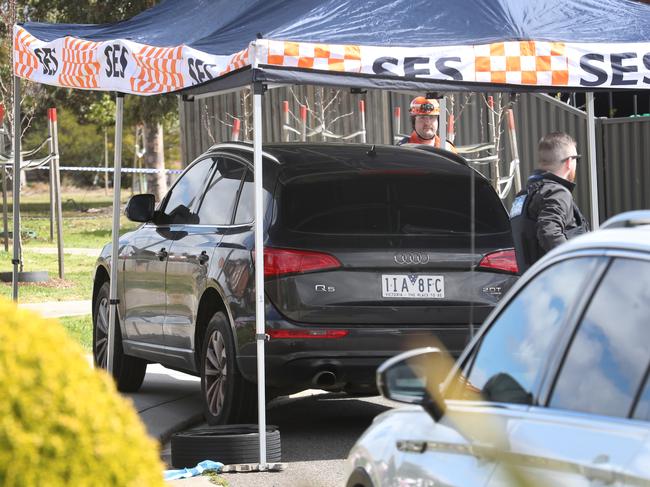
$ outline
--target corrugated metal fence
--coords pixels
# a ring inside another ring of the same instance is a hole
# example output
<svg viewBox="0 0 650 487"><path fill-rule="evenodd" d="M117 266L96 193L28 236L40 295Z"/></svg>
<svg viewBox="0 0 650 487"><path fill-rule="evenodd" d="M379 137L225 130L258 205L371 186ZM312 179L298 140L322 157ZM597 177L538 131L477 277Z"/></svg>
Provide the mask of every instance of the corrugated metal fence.
<svg viewBox="0 0 650 487"><path fill-rule="evenodd" d="M341 137L361 130L359 103L362 99L365 103L367 143L392 144L394 131L393 108L401 107L401 132L405 134L411 131L408 107L413 94L373 90L353 95L350 90L303 86L270 89L263 98L264 142L278 142L283 140L283 100L289 101L290 125L299 130L299 105L306 104L310 109L307 120L308 132L319 125L320 107L327 106L324 116L326 129ZM611 215L630 209L650 208L650 118L596 119L597 156L601 221ZM514 110L523 181L535 166L537 141L543 134L554 131L566 131L578 141L578 152L585 155L578 168L577 177L576 200L587 216L589 207L586 119L584 112L547 95L529 94L510 95L494 93L495 107L511 104ZM233 116L242 120L241 139L251 140L252 121L251 100L247 89L240 92L180 103L183 158L186 165L214 143L229 140ZM447 95L447 109L455 118L456 145L469 145L490 141L489 112L485 97L479 94L455 93ZM499 126L501 171L503 175L512 156L508 142L507 125L504 116ZM346 142L341 139L314 134L307 141ZM491 177L489 166L476 167L487 177ZM347 142L361 142L361 137L354 137ZM290 140L299 140L299 136L291 133ZM509 206L513 191L504 203Z"/></svg>

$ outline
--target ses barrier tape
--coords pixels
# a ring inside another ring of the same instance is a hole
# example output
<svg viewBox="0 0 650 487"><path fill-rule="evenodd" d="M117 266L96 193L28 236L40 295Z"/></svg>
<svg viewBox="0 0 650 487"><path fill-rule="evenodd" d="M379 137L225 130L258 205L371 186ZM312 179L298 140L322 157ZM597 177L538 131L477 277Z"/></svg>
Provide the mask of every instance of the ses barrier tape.
<svg viewBox="0 0 650 487"><path fill-rule="evenodd" d="M47 42L39 39L20 26L15 24L13 46L14 72L17 76L50 85L148 95L176 91L214 79L246 66L266 65L307 70L367 75L393 76L397 78L567 88L650 89L650 54L647 43L582 43L529 40L499 42L475 45L408 47L320 44L279 40L259 39L251 42L247 48L229 55L212 55L184 45L161 48L122 39L95 42L67 36Z"/></svg>

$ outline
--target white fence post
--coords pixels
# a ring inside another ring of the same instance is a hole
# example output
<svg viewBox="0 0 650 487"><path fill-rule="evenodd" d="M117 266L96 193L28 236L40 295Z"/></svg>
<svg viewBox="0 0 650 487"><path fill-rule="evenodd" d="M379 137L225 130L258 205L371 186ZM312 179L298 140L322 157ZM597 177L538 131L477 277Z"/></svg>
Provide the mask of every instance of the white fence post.
<svg viewBox="0 0 650 487"><path fill-rule="evenodd" d="M507 109L508 122L508 126L509 130L511 151L514 162L515 160L514 176L514 180L515 192L518 193L521 189L521 182L519 156L517 142L516 129L514 119L514 112L512 108Z"/></svg>
<svg viewBox="0 0 650 487"><path fill-rule="evenodd" d="M365 144L367 140L366 133L365 109L365 101L363 100L359 100L360 122L361 120L361 142Z"/></svg>
<svg viewBox="0 0 650 487"><path fill-rule="evenodd" d="M398 142L400 137L401 131L401 107L395 106L393 112L394 121L393 125L394 129L393 138L393 143Z"/></svg>
<svg viewBox="0 0 650 487"><path fill-rule="evenodd" d="M307 124L307 108L305 105L301 105L300 108L300 117L302 124L301 131L301 138L302 142L306 142Z"/></svg>
<svg viewBox="0 0 650 487"><path fill-rule="evenodd" d="M290 142L290 137L288 128L289 126L289 102L285 99L282 104L283 104L283 121L282 136L284 142Z"/></svg>
<svg viewBox="0 0 650 487"><path fill-rule="evenodd" d="M231 133L231 140L234 141L239 141L240 133L241 123L240 119L236 118L233 121L233 123Z"/></svg>

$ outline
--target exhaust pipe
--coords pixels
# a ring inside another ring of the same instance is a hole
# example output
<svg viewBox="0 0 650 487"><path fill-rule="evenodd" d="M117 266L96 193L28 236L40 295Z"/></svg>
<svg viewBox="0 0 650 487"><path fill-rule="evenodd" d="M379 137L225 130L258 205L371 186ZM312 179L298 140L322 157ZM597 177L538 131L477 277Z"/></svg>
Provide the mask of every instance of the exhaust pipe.
<svg viewBox="0 0 650 487"><path fill-rule="evenodd" d="M337 378L335 373L329 370L325 370L319 372L315 374L312 380L312 383L320 388L325 389L329 387L332 387L336 385Z"/></svg>

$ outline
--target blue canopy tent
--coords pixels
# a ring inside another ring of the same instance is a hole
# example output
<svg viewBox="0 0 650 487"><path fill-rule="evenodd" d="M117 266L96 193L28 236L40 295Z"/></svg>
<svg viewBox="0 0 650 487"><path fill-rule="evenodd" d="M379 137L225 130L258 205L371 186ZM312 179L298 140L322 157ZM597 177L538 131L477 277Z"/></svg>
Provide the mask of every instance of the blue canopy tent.
<svg viewBox="0 0 650 487"><path fill-rule="evenodd" d="M146 95L173 92L200 97L250 86L254 94L255 232L258 376L260 440L260 462L265 465L264 322L261 161L262 157L262 97L265 89L281 84L310 84L413 91L587 91L592 223L598 225L593 104L593 90L650 89L650 6L630 0L458 0L451 2L431 0L367 0L363 3L344 0L168 0L126 21L103 25L44 24L31 22L14 26L15 100L20 100L20 78L58 86L117 92L115 174L120 172L123 93ZM111 353L118 305L116 266L111 266L109 349ZM115 178L112 255L118 255L120 177ZM14 231L18 232L19 178L14 177ZM14 245L14 299L17 299L16 277L20 256ZM15 104L15 122L20 124L20 104ZM441 139L445 140L445 117L441 117ZM16 136L14 154L20 155L20 138ZM20 156L15 159L14 174L19 174Z"/></svg>

